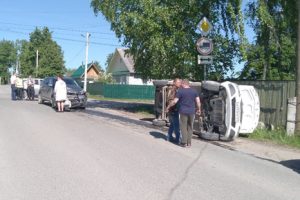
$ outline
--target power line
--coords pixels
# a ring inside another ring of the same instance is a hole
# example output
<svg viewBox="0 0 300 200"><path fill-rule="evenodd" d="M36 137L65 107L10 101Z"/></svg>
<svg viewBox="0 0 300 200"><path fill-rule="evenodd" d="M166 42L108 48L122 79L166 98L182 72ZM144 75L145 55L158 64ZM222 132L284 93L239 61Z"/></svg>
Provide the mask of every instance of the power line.
<svg viewBox="0 0 300 200"><path fill-rule="evenodd" d="M69 38L58 37L52 37L53 39L60 40L75 42L84 43L86 42L82 40L71 39ZM5 32L9 32L25 35L29 36L31 34L23 32L19 31L16 31L8 29L4 29L0 28L0 31ZM96 42L89 42L92 44L103 46L110 46L117 47L121 45L119 45L106 43Z"/></svg>
<svg viewBox="0 0 300 200"><path fill-rule="evenodd" d="M40 27L40 28L47 27L50 29L55 30L61 30L73 32L85 33L87 31L85 30L75 29L71 28L61 27L48 26L38 25L34 25L22 24L12 23L0 21L0 24L5 24L19 26ZM112 35L112 33L102 32L95 31L91 31L90 33L97 34L108 35Z"/></svg>

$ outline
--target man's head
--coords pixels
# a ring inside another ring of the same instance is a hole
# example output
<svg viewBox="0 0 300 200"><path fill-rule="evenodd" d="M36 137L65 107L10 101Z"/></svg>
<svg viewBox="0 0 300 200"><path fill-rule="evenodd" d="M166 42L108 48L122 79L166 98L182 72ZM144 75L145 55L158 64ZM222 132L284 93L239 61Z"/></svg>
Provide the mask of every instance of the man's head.
<svg viewBox="0 0 300 200"><path fill-rule="evenodd" d="M181 81L183 82L181 83L183 88L189 88L190 82L189 84L189 80L185 79Z"/></svg>
<svg viewBox="0 0 300 200"><path fill-rule="evenodd" d="M181 84L181 79L177 78L175 78L173 82L173 85L177 87L178 88L180 88Z"/></svg>

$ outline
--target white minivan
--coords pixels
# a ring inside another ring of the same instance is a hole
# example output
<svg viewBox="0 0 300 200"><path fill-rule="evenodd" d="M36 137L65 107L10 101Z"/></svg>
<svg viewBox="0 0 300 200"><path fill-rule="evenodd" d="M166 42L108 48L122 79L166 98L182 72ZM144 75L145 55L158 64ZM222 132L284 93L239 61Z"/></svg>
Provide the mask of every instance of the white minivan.
<svg viewBox="0 0 300 200"><path fill-rule="evenodd" d="M195 117L194 128L194 133L205 139L219 139L225 141L229 141L233 140L240 134L249 134L253 132L258 125L260 109L258 94L257 93L253 86L245 85L238 85L228 81L220 83L213 81L204 81L202 82L195 82L191 83L191 87L195 88L199 93L201 101L201 115ZM166 95L169 89L170 81L152 81L156 87L155 109L156 113L156 118L153 123L163 125L164 121L168 122L168 118L164 111L166 106Z"/></svg>

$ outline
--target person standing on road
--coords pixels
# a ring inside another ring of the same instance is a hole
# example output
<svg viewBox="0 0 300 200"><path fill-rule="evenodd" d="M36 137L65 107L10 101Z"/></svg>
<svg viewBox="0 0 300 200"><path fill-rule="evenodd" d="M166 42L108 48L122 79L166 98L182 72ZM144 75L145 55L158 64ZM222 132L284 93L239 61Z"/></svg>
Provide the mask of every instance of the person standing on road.
<svg viewBox="0 0 300 200"><path fill-rule="evenodd" d="M23 81L19 76L17 73L16 79L16 83L15 86L16 84L17 95L17 99L22 100L23 100Z"/></svg>
<svg viewBox="0 0 300 200"><path fill-rule="evenodd" d="M63 80L61 75L58 75L57 78L57 80L55 84L54 90L55 94L55 98L57 103L58 112L63 112L64 110L64 103L67 99L67 91L66 84Z"/></svg>
<svg viewBox="0 0 300 200"><path fill-rule="evenodd" d="M14 102L16 99L16 86L15 88L16 80L16 73L13 73L10 79L11 87L11 98Z"/></svg>
<svg viewBox="0 0 300 200"><path fill-rule="evenodd" d="M34 94L35 96L34 91L34 81L30 75L27 81L27 92L28 100L34 100Z"/></svg>
<svg viewBox="0 0 300 200"><path fill-rule="evenodd" d="M190 147L191 145L191 141L193 130L193 126L195 115L195 113L200 114L201 110L200 105L201 107L200 100L199 96L197 92L197 91L192 88L190 88L190 85L188 80L183 80L182 83L182 88L179 89L176 95L176 97L170 104L167 108L168 112L169 108L179 102L180 125L180 129L182 134L182 140L180 145L183 147ZM197 105L197 110L196 108Z"/></svg>
<svg viewBox="0 0 300 200"><path fill-rule="evenodd" d="M179 143L180 135L179 120L178 103L174 105L169 107L168 112L170 124L168 131L168 141L173 142L177 144ZM169 90L167 96L167 105L169 106L171 102L175 99L176 95L177 92L181 85L181 80L177 78L175 80L174 78L173 84ZM173 137L173 132L175 132L175 140Z"/></svg>

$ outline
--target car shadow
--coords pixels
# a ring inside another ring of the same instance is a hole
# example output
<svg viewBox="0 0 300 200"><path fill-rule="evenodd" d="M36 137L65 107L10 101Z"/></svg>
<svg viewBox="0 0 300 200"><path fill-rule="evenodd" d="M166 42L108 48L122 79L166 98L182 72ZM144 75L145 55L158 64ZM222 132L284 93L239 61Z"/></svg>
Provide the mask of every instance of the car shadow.
<svg viewBox="0 0 300 200"><path fill-rule="evenodd" d="M279 162L280 164L291 169L299 174L300 174L300 159L297 159L293 160L287 160Z"/></svg>

